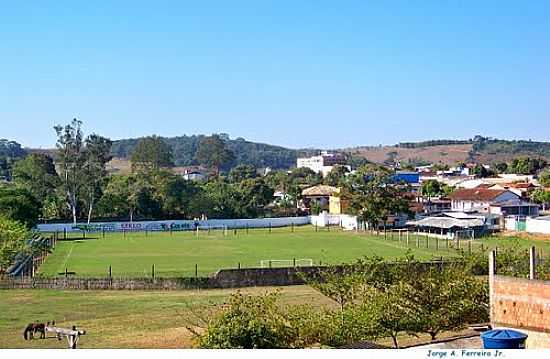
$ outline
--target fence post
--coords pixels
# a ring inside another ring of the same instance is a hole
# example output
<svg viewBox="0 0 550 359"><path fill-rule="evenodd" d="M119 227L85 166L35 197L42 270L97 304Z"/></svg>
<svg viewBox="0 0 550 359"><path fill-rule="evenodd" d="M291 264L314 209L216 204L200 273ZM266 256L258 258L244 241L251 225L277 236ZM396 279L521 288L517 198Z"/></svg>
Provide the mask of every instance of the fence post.
<svg viewBox="0 0 550 359"><path fill-rule="evenodd" d="M247 223L246 228L246 234L250 233L249 232L249 227Z"/></svg>
<svg viewBox="0 0 550 359"><path fill-rule="evenodd" d="M112 267L110 264L109 269L109 278L112 278Z"/></svg>
<svg viewBox="0 0 550 359"><path fill-rule="evenodd" d="M436 251L439 251L439 237L436 237Z"/></svg>
<svg viewBox="0 0 550 359"><path fill-rule="evenodd" d="M297 259L293 258L293 267L296 267L296 260Z"/></svg>
<svg viewBox="0 0 550 359"><path fill-rule="evenodd" d="M537 266L536 259L536 251L535 246L532 246L529 251L529 260L530 268L529 275L529 279L533 280L536 279L536 264Z"/></svg>
<svg viewBox="0 0 550 359"><path fill-rule="evenodd" d="M273 261L269 260L269 267L271 270L272 266L272 262Z"/></svg>
<svg viewBox="0 0 550 359"><path fill-rule="evenodd" d="M270 221L269 223L269 233L273 232L272 231L272 225Z"/></svg>
<svg viewBox="0 0 550 359"><path fill-rule="evenodd" d="M427 233L426 238L426 247L428 250L429 246L429 237Z"/></svg>
<svg viewBox="0 0 550 359"><path fill-rule="evenodd" d="M68 239L67 238L67 232L66 228L63 229L64 233L64 240Z"/></svg>
<svg viewBox="0 0 550 359"><path fill-rule="evenodd" d="M446 246L446 250L450 249L449 248L449 238L447 237L445 238Z"/></svg>
<svg viewBox="0 0 550 359"><path fill-rule="evenodd" d="M241 264L242 263L238 262L238 267L239 271L241 268Z"/></svg>
<svg viewBox="0 0 550 359"><path fill-rule="evenodd" d="M291 226L291 232L294 233L294 224L292 221Z"/></svg>
<svg viewBox="0 0 550 359"><path fill-rule="evenodd" d="M123 238L126 238L126 231L127 230L123 229Z"/></svg>
<svg viewBox="0 0 550 359"><path fill-rule="evenodd" d="M69 277L68 276L68 270L66 266L65 271L65 278Z"/></svg>
<svg viewBox="0 0 550 359"><path fill-rule="evenodd" d="M195 264L195 278L198 278L198 264Z"/></svg>
<svg viewBox="0 0 550 359"><path fill-rule="evenodd" d="M154 280L155 276L155 264L152 264L152 277Z"/></svg>

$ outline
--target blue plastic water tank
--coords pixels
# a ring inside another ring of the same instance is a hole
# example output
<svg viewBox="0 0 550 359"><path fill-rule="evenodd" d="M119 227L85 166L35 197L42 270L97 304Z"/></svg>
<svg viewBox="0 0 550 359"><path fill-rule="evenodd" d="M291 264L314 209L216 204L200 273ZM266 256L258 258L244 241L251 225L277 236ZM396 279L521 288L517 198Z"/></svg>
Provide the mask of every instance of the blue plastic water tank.
<svg viewBox="0 0 550 359"><path fill-rule="evenodd" d="M483 341L484 349L525 349L525 342L528 335L518 331L507 329L495 329L482 333L481 337Z"/></svg>

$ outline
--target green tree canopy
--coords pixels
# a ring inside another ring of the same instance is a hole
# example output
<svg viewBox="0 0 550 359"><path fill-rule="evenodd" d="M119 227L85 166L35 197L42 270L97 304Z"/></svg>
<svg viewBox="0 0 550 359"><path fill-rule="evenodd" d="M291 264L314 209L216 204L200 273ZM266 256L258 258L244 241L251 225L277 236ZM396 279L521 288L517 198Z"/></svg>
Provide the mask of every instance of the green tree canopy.
<svg viewBox="0 0 550 359"><path fill-rule="evenodd" d="M353 213L359 216L360 219L369 224L370 228L377 227L380 222L386 222L389 216L409 212L409 202L406 196L409 187L403 185L394 183L391 174L387 169L377 166L367 166L359 169L355 175L350 180L347 186L347 191L350 195L350 206Z"/></svg>
<svg viewBox="0 0 550 359"><path fill-rule="evenodd" d="M56 195L56 187L61 183L52 158L44 154L38 153L32 153L23 159L16 162L13 168L13 176L16 184L26 189L43 205L50 199Z"/></svg>
<svg viewBox="0 0 550 359"><path fill-rule="evenodd" d="M2 274L13 264L17 254L24 252L27 248L26 242L30 237L30 233L25 225L19 222L0 214L0 274Z"/></svg>
<svg viewBox="0 0 550 359"><path fill-rule="evenodd" d="M28 190L10 185L0 186L0 214L6 217L24 224L31 228L37 223L40 215L40 204L37 200Z"/></svg>
<svg viewBox="0 0 550 359"><path fill-rule="evenodd" d="M243 181L243 180L256 178L258 176L256 168L250 165L239 165L230 170L228 178L230 182L234 183L238 183Z"/></svg>
<svg viewBox="0 0 550 359"><path fill-rule="evenodd" d="M211 136L202 138L199 143L197 151L195 155L196 160L202 165L215 168L219 172L220 167L231 163L235 159L235 155L231 150L227 148L225 141L218 135L215 134Z"/></svg>
<svg viewBox="0 0 550 359"><path fill-rule="evenodd" d="M139 139L131 155L132 168L135 170L145 170L143 171L157 170L164 167L169 167L173 166L172 156L173 156L171 147L160 137L156 136L150 136Z"/></svg>

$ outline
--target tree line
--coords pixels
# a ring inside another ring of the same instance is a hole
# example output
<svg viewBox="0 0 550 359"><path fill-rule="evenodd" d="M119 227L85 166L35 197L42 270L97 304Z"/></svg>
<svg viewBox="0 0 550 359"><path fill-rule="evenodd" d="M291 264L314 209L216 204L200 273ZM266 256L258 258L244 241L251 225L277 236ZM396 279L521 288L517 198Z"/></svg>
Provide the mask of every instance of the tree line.
<svg viewBox="0 0 550 359"><path fill-rule="evenodd" d="M202 348L304 348L314 346L324 346L337 347L359 341L390 338L395 348L399 347L399 338L406 335L417 336L425 333L434 341L442 332L462 329L468 324L487 321L489 313L488 286L487 281L473 275L472 266L475 262L465 258L455 263L447 263L443 266L427 266L409 255L392 264L377 257L365 258L352 264L325 268L313 277L304 277L310 286L335 303L331 308L319 309L307 304L282 306L277 292L256 296L239 293L233 295L221 311L213 315L198 315L188 326L196 335L197 345Z"/></svg>

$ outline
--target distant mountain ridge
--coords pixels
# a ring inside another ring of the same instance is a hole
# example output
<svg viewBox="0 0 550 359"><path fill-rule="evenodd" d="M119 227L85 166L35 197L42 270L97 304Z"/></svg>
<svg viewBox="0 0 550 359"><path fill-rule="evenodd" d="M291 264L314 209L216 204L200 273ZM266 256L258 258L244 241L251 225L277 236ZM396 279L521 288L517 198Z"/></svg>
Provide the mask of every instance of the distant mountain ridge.
<svg viewBox="0 0 550 359"><path fill-rule="evenodd" d="M454 165L459 162L477 161L484 163L507 162L514 158L526 156L543 158L550 161L550 142L523 140L505 140L479 136L465 140L444 139L415 142L402 142L394 145L380 146L362 146L334 150L347 154L352 160L366 160L377 163L392 161L415 164L439 163ZM295 167L297 157L319 154L320 149L292 149L280 146L249 141L239 137L234 139L225 134L220 134L228 146L236 154L236 160L230 165L247 164L260 168L285 169ZM184 136L162 137L173 149L175 166L184 166L197 164L194 158L200 139L205 135L182 135ZM130 157L131 153L140 138L131 138L113 141L112 154L116 159L116 163L123 165ZM41 152L51 154L55 153L53 149L44 149L40 150L24 149L28 152ZM8 141L4 141L0 145L7 153ZM14 145L10 140L9 145L12 149Z"/></svg>
<svg viewBox="0 0 550 359"><path fill-rule="evenodd" d="M231 139L227 134L219 134L226 143L228 148L234 152L236 158L232 165L247 164L260 168L269 167L275 169L285 169L295 166L297 157L304 155L311 155L319 152L319 150L312 149L296 150L274 145L267 144L248 141L242 138ZM195 156L200 140L206 136L202 135L184 135L175 137L161 137L172 147L174 158L174 164L178 166L196 165ZM111 152L113 156L125 159L129 159L133 149L139 140L139 138L114 140Z"/></svg>

